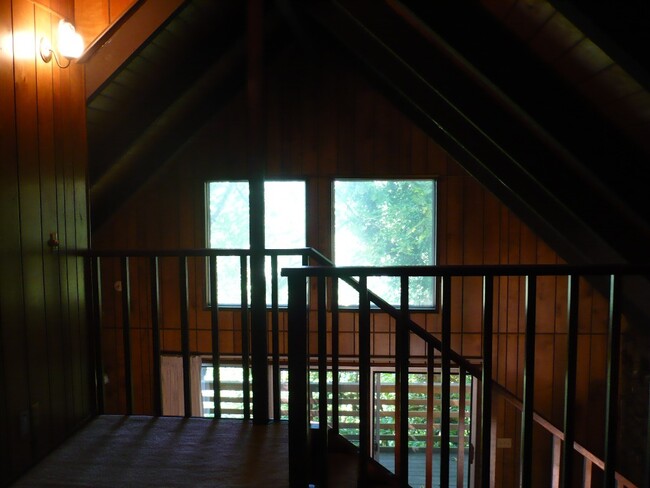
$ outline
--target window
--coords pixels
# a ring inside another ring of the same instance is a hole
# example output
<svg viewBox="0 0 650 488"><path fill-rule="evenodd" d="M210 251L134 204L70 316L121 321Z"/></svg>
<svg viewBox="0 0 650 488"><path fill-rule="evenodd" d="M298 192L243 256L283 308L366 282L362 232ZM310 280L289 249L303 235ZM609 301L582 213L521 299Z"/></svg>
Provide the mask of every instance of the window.
<svg viewBox="0 0 650 488"><path fill-rule="evenodd" d="M431 180L335 180L333 185L334 215L334 255L336 264L340 266L376 266L435 265L435 182ZM413 277L410 282L409 302L412 307L433 307L435 294L433 277ZM390 303L398 306L400 298L399 278L383 277L371 277L368 281L369 289ZM356 306L358 302L358 292L342 282L339 291L339 303L343 306Z"/></svg>
<svg viewBox="0 0 650 488"><path fill-rule="evenodd" d="M247 181L222 181L207 183L207 202L208 206L207 219L208 244L210 248L231 249L250 249L249 230L249 187ZM268 181L264 183L265 211L265 244L267 249L282 248L304 248L306 243L305 181ZM219 304L237 306L241 305L241 277L239 257L219 257L217 270L218 282L217 288ZM277 268L301 266L302 262L300 256L279 256ZM279 277L279 304L284 307L287 303L287 287L286 278ZM270 279L267 285L267 304L271 303ZM271 262L267 257L267 276L270 276Z"/></svg>

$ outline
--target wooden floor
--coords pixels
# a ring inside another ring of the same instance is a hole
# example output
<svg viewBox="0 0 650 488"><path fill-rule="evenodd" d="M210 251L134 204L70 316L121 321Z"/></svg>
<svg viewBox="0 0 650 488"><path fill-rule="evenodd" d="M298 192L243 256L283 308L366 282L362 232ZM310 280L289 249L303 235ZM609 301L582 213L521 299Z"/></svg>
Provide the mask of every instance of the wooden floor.
<svg viewBox="0 0 650 488"><path fill-rule="evenodd" d="M218 487L231 488L288 487L288 427L286 423L276 423L262 426L239 420L224 419L216 421L200 418L187 419L174 417L114 416L98 416L60 447L11 486L17 488L59 487L110 488L149 487Z"/></svg>

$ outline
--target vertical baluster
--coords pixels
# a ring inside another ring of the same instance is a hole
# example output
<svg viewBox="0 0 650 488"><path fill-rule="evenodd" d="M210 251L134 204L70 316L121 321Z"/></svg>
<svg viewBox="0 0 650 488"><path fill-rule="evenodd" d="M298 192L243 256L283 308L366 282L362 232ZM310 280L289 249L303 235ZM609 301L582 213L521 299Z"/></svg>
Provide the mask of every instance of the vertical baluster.
<svg viewBox="0 0 650 488"><path fill-rule="evenodd" d="M241 343L242 357L243 383L242 382L243 394L243 413L246 420L250 419L250 349L248 297L248 271L247 256L243 254L240 258L241 290L241 329L242 345Z"/></svg>
<svg viewBox="0 0 650 488"><path fill-rule="evenodd" d="M133 414L133 397L132 374L131 345L130 328L130 286L129 263L129 258L124 255L121 259L122 302L123 341L125 373L125 383L126 405L127 415Z"/></svg>
<svg viewBox="0 0 650 488"><path fill-rule="evenodd" d="M360 454L359 459L359 481L361 486L366 486L368 478L368 459L371 453L371 445L370 392L371 388L370 379L370 306L368 297L367 280L367 276L360 276L359 283L359 404L359 450Z"/></svg>
<svg viewBox="0 0 650 488"><path fill-rule="evenodd" d="M442 303L442 335L441 358L442 374L441 397L441 427L440 476L440 488L449 488L450 438L450 353L451 331L451 276L445 274L442 285L443 290Z"/></svg>
<svg viewBox="0 0 650 488"><path fill-rule="evenodd" d="M152 340L153 362L153 403L155 415L159 416L163 415L162 402L161 366L160 321L159 292L159 276L158 257L152 256L150 259L150 284L151 306Z"/></svg>
<svg viewBox="0 0 650 488"><path fill-rule="evenodd" d="M305 488L309 482L308 467L310 462L308 437L309 431L309 407L308 396L309 392L308 377L308 336L307 307L305 278L297 275L288 275L289 300L288 310L289 408L289 476L291 488Z"/></svg>
<svg viewBox="0 0 650 488"><path fill-rule="evenodd" d="M427 402L426 411L427 423L426 434L425 487L429 488L433 488L433 447L435 434L434 425L434 416L435 394L434 388L435 378L435 349L433 344L430 340L427 344Z"/></svg>
<svg viewBox="0 0 650 488"><path fill-rule="evenodd" d="M408 323L410 318L409 301L409 281L408 276L401 276L400 320L397 324L396 337L396 416L395 420L396 424L395 440L396 444L395 457L396 474L399 478L400 486L404 487L408 486L408 393L409 386L408 381L410 348Z"/></svg>
<svg viewBox="0 0 650 488"><path fill-rule="evenodd" d="M645 460L645 472L643 473L643 477L645 482L645 486L650 486L650 388L648 388L648 392L649 396L648 401L648 408L647 412L648 417L646 422L646 437Z"/></svg>
<svg viewBox="0 0 650 488"><path fill-rule="evenodd" d="M272 348L272 384L273 406L273 415L274 421L279 422L281 419L281 403L280 372L279 345L279 313L278 280L278 256L275 254L271 256L271 296L272 300L271 323L271 330L272 338L271 342Z"/></svg>
<svg viewBox="0 0 650 488"><path fill-rule="evenodd" d="M591 488L592 484L592 470L593 464L590 459L584 458L583 467L583 488Z"/></svg>
<svg viewBox="0 0 650 488"><path fill-rule="evenodd" d="M645 459L644 486L650 486L650 399L649 397L648 402L646 433L646 454ZM650 384L649 386L648 392L650 397Z"/></svg>
<svg viewBox="0 0 650 488"><path fill-rule="evenodd" d="M466 398L466 372L462 368L459 373L459 406L458 413L459 417L458 422L457 457L457 488L463 488L464 484L465 475L465 420Z"/></svg>
<svg viewBox="0 0 650 488"><path fill-rule="evenodd" d="M317 330L318 352L318 378L319 406L318 410L319 420L318 446L319 458L319 474L320 486L327 486L327 431L328 427L327 408L327 328L326 301L326 279L320 275L317 280L317 303L318 309Z"/></svg>
<svg viewBox="0 0 650 488"><path fill-rule="evenodd" d="M104 372L103 367L102 340L102 304L101 295L102 291L101 282L101 262L99 257L89 257L88 262L91 278L92 314L92 321L94 333L94 350L95 372L96 396L96 409L98 414L104 414L105 406Z"/></svg>
<svg viewBox="0 0 650 488"><path fill-rule="evenodd" d="M184 418L192 417L191 375L190 352L189 327L188 284L187 256L179 256L179 278L181 341L181 345L183 372L184 411Z"/></svg>
<svg viewBox="0 0 650 488"><path fill-rule="evenodd" d="M339 320L338 297L338 278L333 276L331 285L332 287L331 306L332 322L332 343L331 347L332 363L332 428L335 433L339 433L339 338Z"/></svg>
<svg viewBox="0 0 650 488"><path fill-rule="evenodd" d="M610 281L609 331L607 359L607 389L605 431L605 465L604 488L615 488L616 484L615 476L616 466L616 437L618 418L618 390L619 374L620 340L621 311L620 304L620 291L621 285L619 276L612 275Z"/></svg>
<svg viewBox="0 0 650 488"><path fill-rule="evenodd" d="M489 488L491 484L492 438L492 378L493 318L494 296L494 277L490 275L483 277L483 340L482 349L483 363L481 384L482 388L481 394L482 402L481 437L481 471L480 475L481 485L484 488Z"/></svg>
<svg viewBox="0 0 650 488"><path fill-rule="evenodd" d="M219 332L219 327L218 316L219 312L218 305L218 286L217 263L217 255L210 255L209 260L210 299L211 319L211 332L213 376L214 406L214 418L217 419L221 417L221 410L220 357Z"/></svg>
<svg viewBox="0 0 650 488"><path fill-rule="evenodd" d="M536 275L526 276L526 299L525 312L526 316L523 391L523 403L521 437L520 484L522 488L530 488L532 481L532 454L534 401L535 353L535 331L536 309L536 287L537 279Z"/></svg>
<svg viewBox="0 0 650 488"><path fill-rule="evenodd" d="M552 443L552 463L551 484L551 488L558 488L560 485L560 471L561 463L562 441L560 438L553 434Z"/></svg>
<svg viewBox="0 0 650 488"><path fill-rule="evenodd" d="M564 488L570 488L572 484L575 431L575 407L577 364L577 343L579 298L579 276L569 275L568 280L568 312L567 365L565 383L564 420L564 450L562 456L560 486Z"/></svg>

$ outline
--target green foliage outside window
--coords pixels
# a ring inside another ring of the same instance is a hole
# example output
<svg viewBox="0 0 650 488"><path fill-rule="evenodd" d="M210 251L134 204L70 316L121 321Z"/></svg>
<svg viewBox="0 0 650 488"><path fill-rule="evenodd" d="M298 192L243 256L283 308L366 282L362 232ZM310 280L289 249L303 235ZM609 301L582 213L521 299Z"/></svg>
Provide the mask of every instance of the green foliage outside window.
<svg viewBox="0 0 650 488"><path fill-rule="evenodd" d="M435 264L435 228L434 224L435 184L434 180L335 180L334 185L334 221L335 263L342 266L414 266ZM432 277L411 277L409 300L411 306L430 307L434 306L434 286ZM399 304L400 294L398 278L370 278L369 288L390 303ZM339 300L342 305L357 305L359 295L347 286L342 286Z"/></svg>

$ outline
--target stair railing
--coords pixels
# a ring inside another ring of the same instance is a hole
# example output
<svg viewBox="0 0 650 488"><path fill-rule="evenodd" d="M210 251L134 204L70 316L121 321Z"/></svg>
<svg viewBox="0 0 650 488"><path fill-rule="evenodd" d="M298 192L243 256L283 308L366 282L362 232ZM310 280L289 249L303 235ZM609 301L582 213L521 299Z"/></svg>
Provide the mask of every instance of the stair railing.
<svg viewBox="0 0 650 488"><path fill-rule="evenodd" d="M410 333L417 336L427 343L427 371L432 379L436 352L439 353L442 372L442 392L440 468L440 488L449 488L449 443L450 373L452 364L481 381L481 402L479 468L474 486L494 487L494 453L492 423L492 405L493 393L503 396L521 411L521 433L518 486L532 487L533 459L533 424L541 425L553 436L552 487L573 487L573 452L582 456L585 470L582 480L582 487L591 487L591 469L594 465L603 470L604 487L636 487L617 471L616 446L618 411L621 316L621 279L629 275L649 275L650 267L606 266L561 266L551 265L517 266L492 266L394 267L380 268L358 267L309 267L285 269L281 273L289 280L289 425L290 487L327 486L326 470L312 454L310 447L309 387L308 374L314 350L319 372L319 392L326 391L326 378L329 359L334 378L332 428L337 429L338 415L336 410L338 347L338 318L337 291L339 279L347 282L358 291L359 432L359 486L367 486L371 456L371 378L370 329L371 303L396 319L396 354L394 360L397 386L395 470L399 486L408 486L408 383ZM609 319L604 459L600 459L575 441L576 356L579 278L601 276L609 278ZM559 429L536 413L533 407L534 397L537 278L542 276L567 276L569 285L567 364L563 428ZM492 351L494 278L503 277L523 277L526 281L525 346L522 400L517 398L492 379ZM471 363L451 349L451 278L477 276L483 278L482 349L482 367ZM441 316L441 339L436 338L412 320L408 297L409 277L426 276L439 278L442 283ZM393 307L368 289L367 282L370 276L391 276L400 278L401 298L399 307ZM319 419L316 452L327 452L327 395L319 394ZM432 457L427 447L426 486L432 486ZM328 353L327 308L331 311L331 344ZM316 292L307 293L309 280L316 286ZM432 417L432 394L426 412ZM309 341L315 327L316 345ZM309 310L317 310L315 323ZM428 418L427 429L432 429L432 418ZM326 296L328 285L332 295Z"/></svg>

